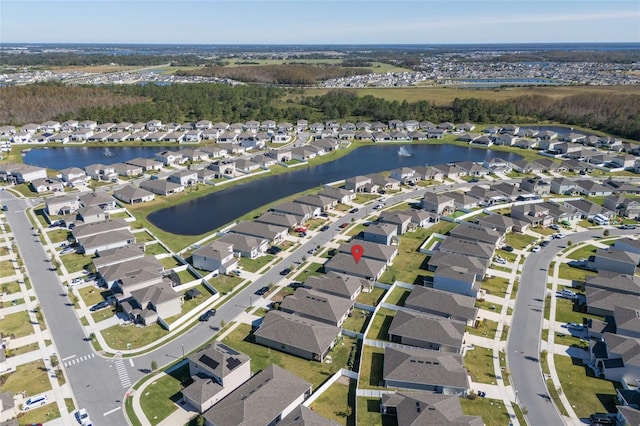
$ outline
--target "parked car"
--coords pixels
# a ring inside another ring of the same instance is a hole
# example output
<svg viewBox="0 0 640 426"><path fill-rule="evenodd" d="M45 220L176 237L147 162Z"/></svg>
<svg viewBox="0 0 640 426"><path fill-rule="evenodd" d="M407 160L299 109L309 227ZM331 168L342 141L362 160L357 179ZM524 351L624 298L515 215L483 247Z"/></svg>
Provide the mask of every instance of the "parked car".
<svg viewBox="0 0 640 426"><path fill-rule="evenodd" d="M88 413L86 409L82 408L76 412L76 419L78 423L84 426L91 424L91 421Z"/></svg>
<svg viewBox="0 0 640 426"><path fill-rule="evenodd" d="M497 258L495 261L496 263L504 265L506 264L506 260L502 258Z"/></svg>
<svg viewBox="0 0 640 426"><path fill-rule="evenodd" d="M297 288L303 287L303 283L294 281L289 284L289 287L294 288L294 289Z"/></svg>
<svg viewBox="0 0 640 426"><path fill-rule="evenodd" d="M321 229L320 227L320 231L324 231L323 232L328 230L330 228L328 227L330 226L327 225L323 226Z"/></svg>
<svg viewBox="0 0 640 426"><path fill-rule="evenodd" d="M60 255L62 255L74 253L76 252L76 249L71 247L65 247L60 253Z"/></svg>
<svg viewBox="0 0 640 426"><path fill-rule="evenodd" d="M23 405L23 411L26 411L33 408L41 406L46 404L48 400L48 398L46 394L40 394L31 397L27 399Z"/></svg>
<svg viewBox="0 0 640 426"><path fill-rule="evenodd" d="M351 213L355 213L359 211L359 210L358 208L354 208L349 211Z"/></svg>
<svg viewBox="0 0 640 426"><path fill-rule="evenodd" d="M530 250L535 253L540 251L541 249L542 248L538 245L535 246Z"/></svg>
<svg viewBox="0 0 640 426"><path fill-rule="evenodd" d="M84 279L80 278L73 278L70 284L72 286L80 284L84 282Z"/></svg>
<svg viewBox="0 0 640 426"><path fill-rule="evenodd" d="M349 226L349 224L347 223L343 223L338 226L343 229Z"/></svg>
<svg viewBox="0 0 640 426"><path fill-rule="evenodd" d="M110 306L110 303L106 301L102 301L94 305L90 308L90 311L93 312L106 308Z"/></svg>
<svg viewBox="0 0 640 426"><path fill-rule="evenodd" d="M625 224L621 226L620 229L631 230L636 229L636 225L634 224Z"/></svg>
<svg viewBox="0 0 640 426"><path fill-rule="evenodd" d="M199 317L199 320L205 322L215 315L216 311L215 309L210 309L206 311Z"/></svg>
<svg viewBox="0 0 640 426"><path fill-rule="evenodd" d="M308 251L307 253L311 255L315 254L317 252L317 248L313 248L309 250Z"/></svg>
<svg viewBox="0 0 640 426"><path fill-rule="evenodd" d="M590 416L590 419L591 425L611 425L616 423L615 418L613 417L608 413L595 413Z"/></svg>
<svg viewBox="0 0 640 426"><path fill-rule="evenodd" d="M558 230L560 229L559 225L555 224L552 224L548 227L553 230Z"/></svg>
<svg viewBox="0 0 640 426"><path fill-rule="evenodd" d="M506 245L502 247L502 250L509 252L513 252L514 250L514 248L513 247L509 245Z"/></svg>
<svg viewBox="0 0 640 426"><path fill-rule="evenodd" d="M324 212L320 214L321 217L328 218L329 216L329 214L325 212Z"/></svg>
<svg viewBox="0 0 640 426"><path fill-rule="evenodd" d="M284 269L280 272L281 277L282 276L285 276L289 274L291 271L291 269L290 268L286 268Z"/></svg>
<svg viewBox="0 0 640 426"><path fill-rule="evenodd" d="M242 271L237 269L236 270L232 270L231 273L233 275L240 276L242 275Z"/></svg>
<svg viewBox="0 0 640 426"><path fill-rule="evenodd" d="M583 326L582 324L574 323L568 323L567 326L568 330L581 331L583 330Z"/></svg>
<svg viewBox="0 0 640 426"><path fill-rule="evenodd" d="M265 286L266 287L262 287L255 292L255 294L261 296L265 294L269 291L269 287Z"/></svg>
<svg viewBox="0 0 640 426"><path fill-rule="evenodd" d="M540 245L542 247L546 247L550 242L547 240L545 240L541 242Z"/></svg>

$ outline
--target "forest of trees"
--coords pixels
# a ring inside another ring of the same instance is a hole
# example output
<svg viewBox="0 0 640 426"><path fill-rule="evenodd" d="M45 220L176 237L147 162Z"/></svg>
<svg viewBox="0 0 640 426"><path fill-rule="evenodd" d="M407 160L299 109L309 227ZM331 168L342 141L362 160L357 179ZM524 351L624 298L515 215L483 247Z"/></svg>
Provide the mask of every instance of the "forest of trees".
<svg viewBox="0 0 640 426"><path fill-rule="evenodd" d="M333 90L322 96L301 97L299 101L284 98L287 94L301 91L251 85L233 86L218 84L191 84L164 86L150 85L120 85L99 87L73 87L50 84L0 88L0 96L3 100L0 110L0 123L18 125L30 122L41 122L52 119L91 119L99 122L140 121L159 119L164 122L181 122L208 119L212 121L241 122L266 119L294 122L299 119L318 121L333 119L354 121L365 120L387 122L392 119L440 122L507 123L535 122L548 120L585 127L640 141L640 96L613 94L579 94L558 99L539 95L517 97L506 100L456 99L449 105L437 105L427 99L418 102L390 101L369 95L357 96L355 92L347 90Z"/></svg>
<svg viewBox="0 0 640 426"><path fill-rule="evenodd" d="M96 54L83 54L67 52L49 52L47 53L36 53L10 54L0 55L0 66L42 66L46 68L58 66L78 66L107 65L113 63L123 66L150 66L170 63L175 66L193 66L206 63L207 61L194 54L174 55L118 55L98 53Z"/></svg>
<svg viewBox="0 0 640 426"><path fill-rule="evenodd" d="M367 74L371 72L369 69L326 65L291 64L283 64L281 65L265 65L232 67L210 66L188 71L180 70L175 74L179 75L200 76L227 78L243 82L285 85L310 85L327 79L352 76L352 75Z"/></svg>

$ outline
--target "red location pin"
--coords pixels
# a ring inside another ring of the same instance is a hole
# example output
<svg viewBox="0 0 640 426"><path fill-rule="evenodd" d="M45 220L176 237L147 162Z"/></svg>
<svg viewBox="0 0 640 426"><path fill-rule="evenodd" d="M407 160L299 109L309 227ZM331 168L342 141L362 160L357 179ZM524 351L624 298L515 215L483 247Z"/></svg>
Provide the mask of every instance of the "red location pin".
<svg viewBox="0 0 640 426"><path fill-rule="evenodd" d="M362 246L358 244L352 246L351 251L352 254L356 262L357 264L365 252Z"/></svg>

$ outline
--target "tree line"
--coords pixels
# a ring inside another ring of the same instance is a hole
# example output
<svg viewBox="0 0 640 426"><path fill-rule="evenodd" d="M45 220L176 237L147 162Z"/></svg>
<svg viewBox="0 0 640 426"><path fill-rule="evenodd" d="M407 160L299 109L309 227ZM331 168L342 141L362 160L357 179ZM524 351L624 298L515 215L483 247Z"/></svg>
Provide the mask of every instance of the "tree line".
<svg viewBox="0 0 640 426"><path fill-rule="evenodd" d="M320 96L293 98L289 95L301 90L252 85L231 86L222 84L128 85L70 87L58 84L37 84L35 85L0 88L0 123L17 125L54 119L61 121L69 119L94 120L101 122L145 122L155 118L165 122L181 122L207 119L212 121L241 122L252 120L267 120L295 122L301 118L312 122L333 119L356 121L362 120L387 122L393 119L439 122L506 123L537 122L549 120L596 130L640 141L640 96L616 94L579 94L558 99L540 95L521 96L506 100L456 99L449 104L437 105L427 99L415 102L391 101L370 95L360 96L349 90L334 90Z"/></svg>

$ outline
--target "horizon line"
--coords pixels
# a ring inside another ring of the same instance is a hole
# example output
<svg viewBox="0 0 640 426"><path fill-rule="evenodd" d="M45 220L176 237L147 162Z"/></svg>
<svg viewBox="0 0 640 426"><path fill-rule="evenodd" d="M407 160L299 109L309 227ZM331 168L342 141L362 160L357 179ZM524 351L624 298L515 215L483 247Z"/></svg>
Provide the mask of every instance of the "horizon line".
<svg viewBox="0 0 640 426"><path fill-rule="evenodd" d="M158 42L81 42L65 41L53 42L49 41L45 42L0 42L0 47L7 45L59 45L63 44L84 45L172 45L176 46L185 45L208 46L408 46L449 46L472 45L540 45L571 44L636 44L640 45L640 41L572 41L536 42L532 41L528 42L452 42L430 43L405 42L387 43L382 42L378 43L332 43L328 42L302 43L250 43L246 42L232 43L180 42L182 43Z"/></svg>

